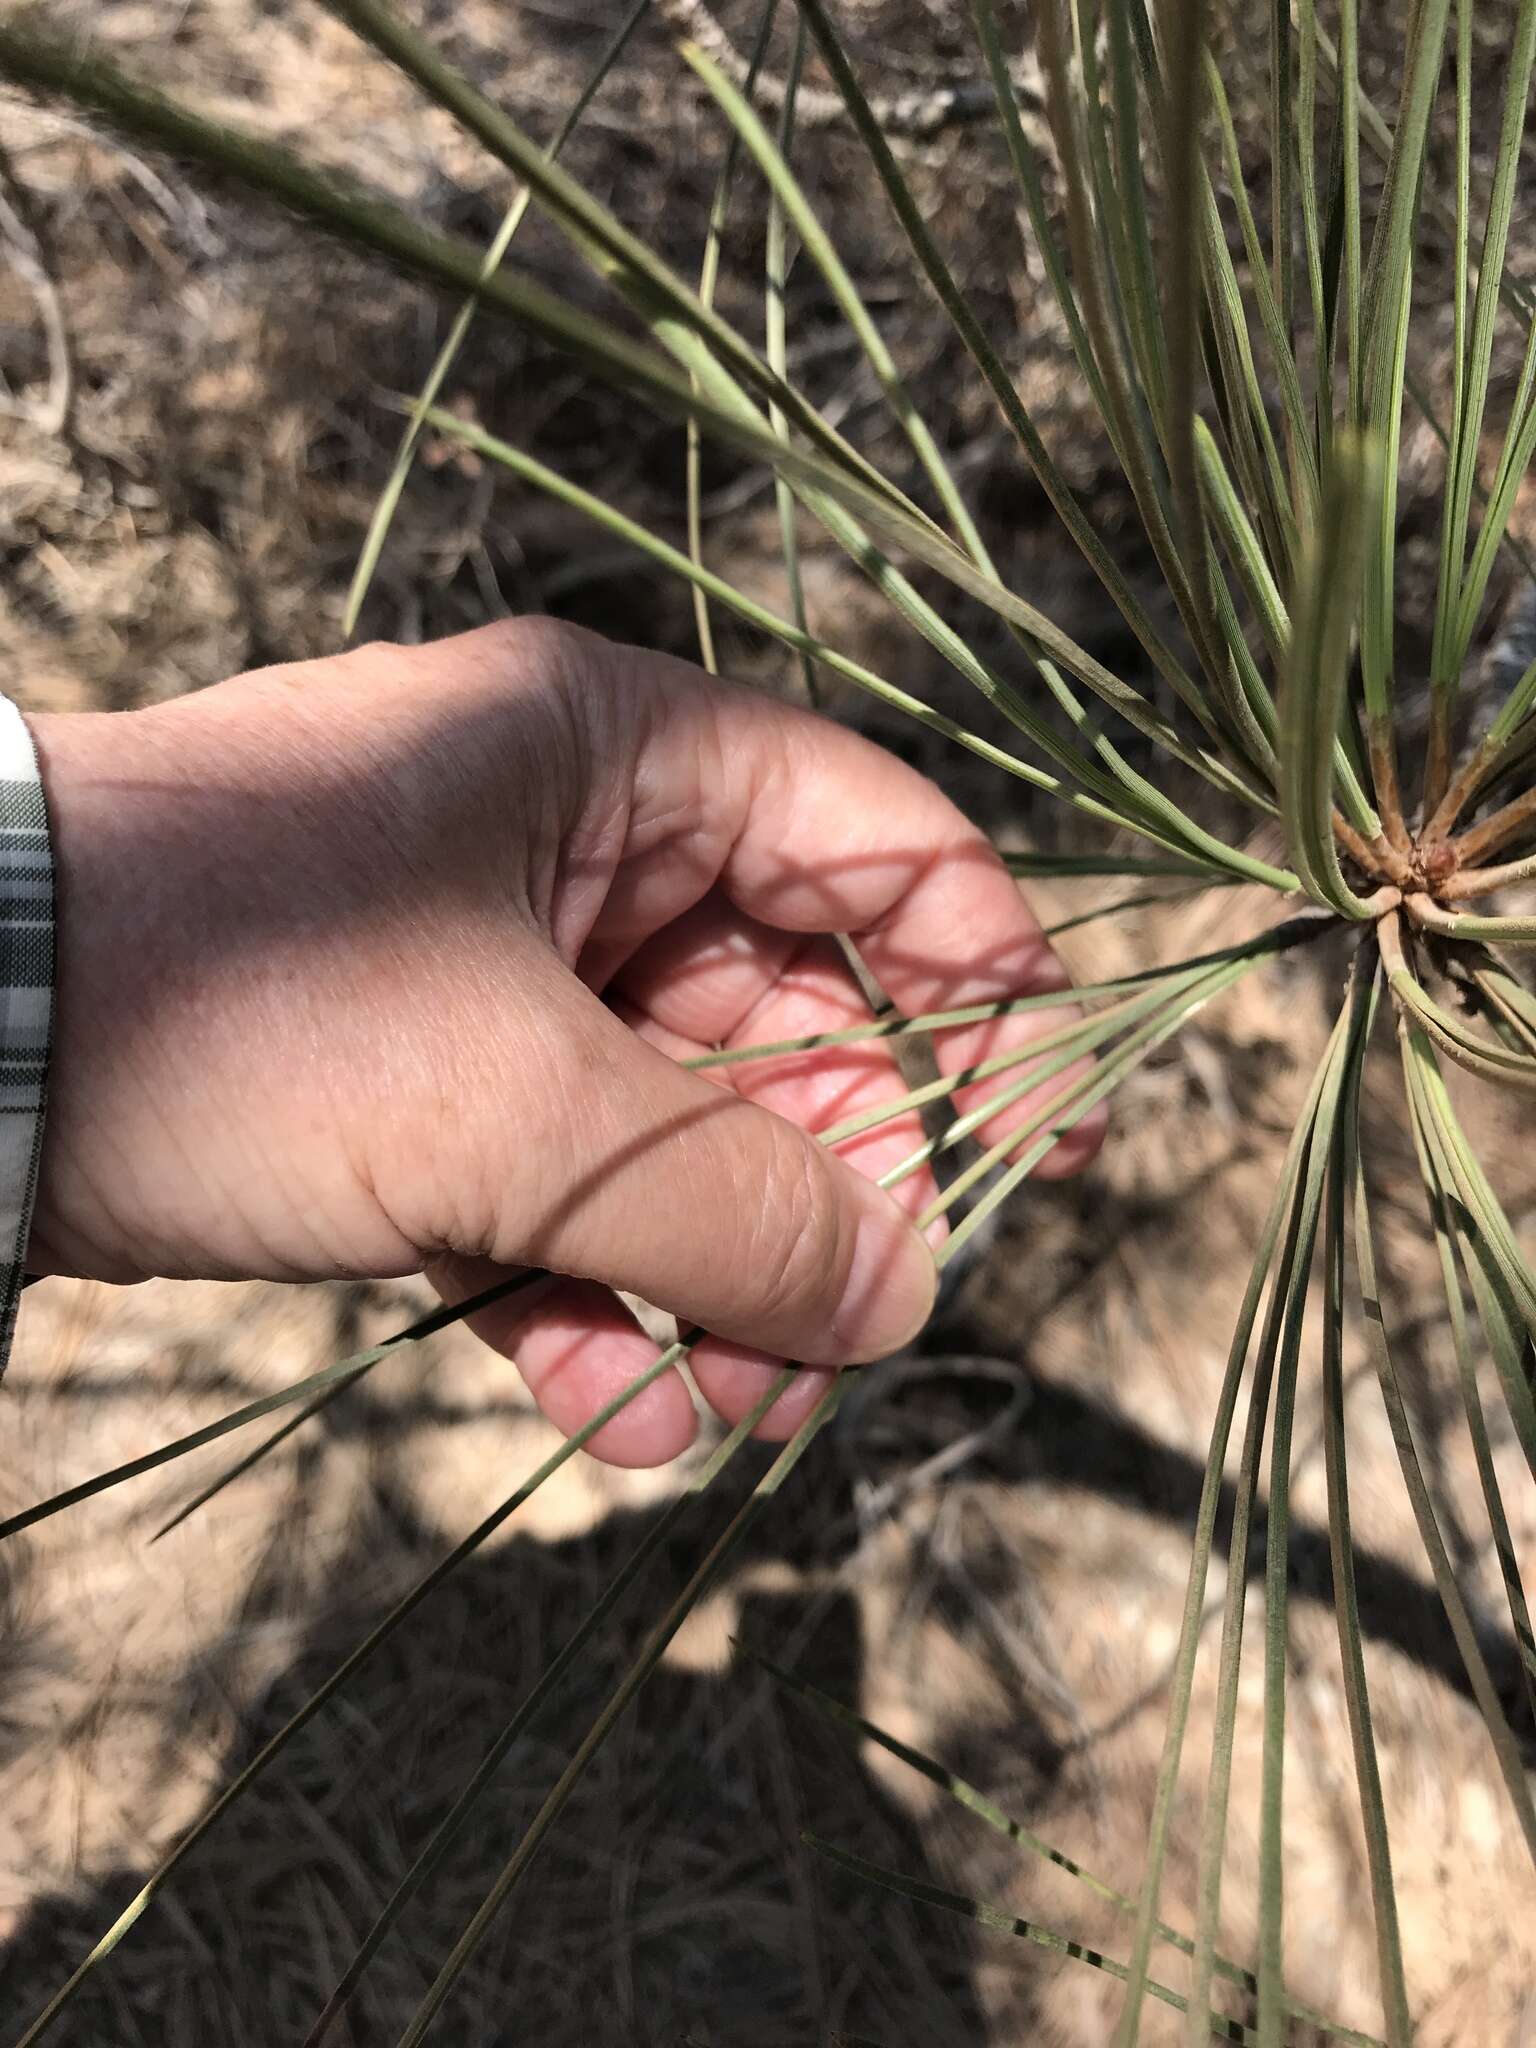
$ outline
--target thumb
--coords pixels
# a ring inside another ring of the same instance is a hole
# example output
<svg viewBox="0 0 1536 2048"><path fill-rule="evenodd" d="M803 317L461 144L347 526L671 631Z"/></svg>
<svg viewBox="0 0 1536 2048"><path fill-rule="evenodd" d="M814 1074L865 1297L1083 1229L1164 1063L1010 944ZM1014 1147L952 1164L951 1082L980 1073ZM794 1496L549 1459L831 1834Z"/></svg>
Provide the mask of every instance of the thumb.
<svg viewBox="0 0 1536 2048"><path fill-rule="evenodd" d="M527 1173L507 1172L508 1212L498 1223L493 1257L592 1279L632 1292L720 1336L810 1364L839 1365L869 1361L899 1348L919 1331L933 1305L937 1276L931 1252L891 1197L786 1120L689 1072L646 1044L573 978L566 989L545 1134L546 1170L530 1192Z"/></svg>

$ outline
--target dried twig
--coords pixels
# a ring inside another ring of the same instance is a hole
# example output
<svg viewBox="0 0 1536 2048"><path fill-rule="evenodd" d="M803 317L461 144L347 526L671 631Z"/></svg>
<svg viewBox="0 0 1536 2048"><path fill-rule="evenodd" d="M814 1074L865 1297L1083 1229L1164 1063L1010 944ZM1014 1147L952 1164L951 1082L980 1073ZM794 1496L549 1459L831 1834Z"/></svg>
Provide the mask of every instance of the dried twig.
<svg viewBox="0 0 1536 2048"><path fill-rule="evenodd" d="M948 128L970 124L994 115L996 104L989 80L979 75L935 85L926 85L870 99L877 123L888 136L916 140L930 139ZM739 86L746 83L748 65L704 0L659 0L659 11L675 33L693 40ZM838 92L801 84L796 94L796 125L803 129L828 128L846 119L846 110ZM1033 111L1043 111L1043 98L1032 53L1014 61L1010 73L1021 104ZM760 70L754 83L754 97L776 110L782 107L787 85L778 74Z"/></svg>
<svg viewBox="0 0 1536 2048"><path fill-rule="evenodd" d="M0 395L0 410L30 422L47 434L65 434L71 417L75 383L68 323L47 255L45 239L26 192L5 149L0 144L0 231L11 265L33 294L46 346L48 362L47 398L40 402Z"/></svg>

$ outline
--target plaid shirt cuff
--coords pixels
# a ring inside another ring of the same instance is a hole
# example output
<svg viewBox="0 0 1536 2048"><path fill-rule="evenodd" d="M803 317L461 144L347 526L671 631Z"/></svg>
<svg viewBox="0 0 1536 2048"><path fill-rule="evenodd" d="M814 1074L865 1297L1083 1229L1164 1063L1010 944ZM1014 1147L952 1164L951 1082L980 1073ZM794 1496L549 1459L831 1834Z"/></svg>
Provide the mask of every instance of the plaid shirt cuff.
<svg viewBox="0 0 1536 2048"><path fill-rule="evenodd" d="M0 1374L10 1353L39 1170L52 1021L54 968L54 883L47 810L35 751L27 726L13 703L0 696Z"/></svg>

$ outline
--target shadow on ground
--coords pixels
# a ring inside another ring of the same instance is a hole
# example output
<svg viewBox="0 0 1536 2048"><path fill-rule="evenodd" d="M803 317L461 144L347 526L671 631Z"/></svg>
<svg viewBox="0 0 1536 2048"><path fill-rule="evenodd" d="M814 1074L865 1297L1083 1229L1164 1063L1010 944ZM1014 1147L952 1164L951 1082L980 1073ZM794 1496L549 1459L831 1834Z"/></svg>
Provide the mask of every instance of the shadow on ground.
<svg viewBox="0 0 1536 2048"><path fill-rule="evenodd" d="M437 2038L469 2048L508 2048L515 2042L793 2044L845 2031L883 2041L977 2044L988 2036L971 1984L971 1929L864 1886L800 1844L806 1826L892 1868L940 1883L914 1821L833 1734L780 1694L706 1616L619 1726L440 2020ZM238 2047L299 2042L362 1930L555 1647L538 1618L562 1613L570 1623L645 1534L660 1509L617 1514L573 1543L514 1542L466 1565L380 1653L366 1675L304 1731L269 1769L259 1800L221 1824L216 1858L193 1857L62 2022L58 2038L88 2048L195 2039ZM350 2044L392 2041L651 1622L697 1563L704 1533L722 1525L750 1482L747 1476L689 1512L579 1674L515 1748L444 1871L408 1914L333 2039ZM0 2005L7 2029L34 2012L136 1890L135 1877L119 1871L80 1896L44 1898L26 1916L0 1958ZM839 1698L859 1699L863 1660L857 1603L839 1591L808 1601L757 1591L736 1606L732 1632L782 1656ZM347 1605L314 1629L301 1655L244 1717L247 1740L226 1761L236 1770L385 1611L389 1601ZM379 1540L434 1562L443 1546L383 1492L356 1529L353 1555L338 1562L335 1587L368 1580ZM813 1565L819 1535L797 1539L796 1504L787 1499L750 1539L738 1569ZM168 1732L199 1712L191 1698L161 1702ZM839 1483L834 1455L804 1476L810 1488ZM257 1573L246 1611L258 1614L266 1598ZM176 1769L171 1733L160 1768Z"/></svg>

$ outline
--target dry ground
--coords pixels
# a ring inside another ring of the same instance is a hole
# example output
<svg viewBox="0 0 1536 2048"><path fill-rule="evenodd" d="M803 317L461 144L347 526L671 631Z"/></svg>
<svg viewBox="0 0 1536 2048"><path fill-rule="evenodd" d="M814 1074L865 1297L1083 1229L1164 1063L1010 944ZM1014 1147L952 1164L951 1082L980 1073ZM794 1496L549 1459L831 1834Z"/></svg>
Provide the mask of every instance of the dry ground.
<svg viewBox="0 0 1536 2048"><path fill-rule="evenodd" d="M1204 1437L1251 1240L1338 981L1339 961L1313 954L1250 980L1125 1091L1105 1161L1080 1187L1030 1194L952 1295L919 1356L871 1373L605 1753L440 2029L454 2044L678 2042L769 2048L851 2033L893 2043L1100 2044L1115 2008L1103 1978L1022 1944L865 1889L799 1849L800 1828L1124 1953L1124 1924L872 1750L852 1751L758 1676L739 1646L760 1646L958 1767L1058 1846L1125 1888L1137 1878ZM428 296L58 117L0 101L18 263L0 277L0 372L19 411L47 397L47 316L58 313L71 387L66 431L0 422L0 657L28 703L125 706L337 643L342 591L390 446L376 391L419 381L445 318ZM397 1358L162 1543L146 1539L221 1456L110 1493L0 1552L0 2034L10 2037L218 1788L396 1596L550 1447L512 1374L456 1332ZM362 1927L556 1642L684 1476L619 1476L576 1461L462 1571L290 1750L128 1937L62 2035L82 2048L296 2043ZM1536 2039L1536 1901L1417 1548L1376 1392L1352 1345L1350 1395L1363 1611L1413 1988L1427 2044ZM153 1445L407 1321L421 1290L47 1284L30 1296L4 1398L0 1514ZM60 1L51 11L121 44L161 79L349 165L454 227L485 233L506 198L502 180L312 7L241 0ZM409 638L536 606L687 650L686 603L546 508L452 463L417 474L370 608L368 629ZM1289 1962L1297 1995L1358 2025L1374 2025L1372 1942L1333 1635L1315 1390L1309 1374L1298 1426L1289 1785ZM846 142L825 134L814 159L895 346L928 390L1011 572L1106 657L1124 657L915 294ZM688 1521L570 1690L511 1756L484 1815L377 1966L349 2039L389 2041L614 1676L734 1496ZM1109 524L1123 517L1015 240L1002 169L984 136L955 130L908 150L914 176L1078 480ZM485 329L454 387L485 419L675 530L679 448L537 349ZM1502 1677L1514 1667L1464 1454L1399 1104L1386 1066L1371 1104L1396 1316L1437 1488ZM657 31L642 34L571 158L636 223L691 262L718 146ZM575 88L615 11L469 1L435 13L453 48L540 133ZM1265 906L1234 891L1077 932L1064 943L1084 975L1194 951L1253 929ZM959 18L944 5L866 3L852 16L888 87L964 68ZM811 555L812 608L847 647L935 696L950 687L827 556ZM793 326L807 381L885 453L865 386L803 273ZM712 547L743 581L774 591L770 506L725 465L711 472ZM1258 1672L1246 1677L1224 1946L1252 1952ZM1536 1174L1519 1121L1469 1100L1517 1226L1530 1242ZM1011 844L1052 829L966 765L942 764L952 787ZM759 227L746 207L723 286L749 318ZM1191 1919L1193 1811L1181 1822L1164 1913ZM1503 1445L1524 1556L1536 1553L1536 1514ZM776 681L761 650L732 635L732 665ZM561 260L549 236L529 234L526 260L547 275ZM1434 536L1409 492L1409 565ZM1065 888L1041 896L1062 917L1092 901ZM1414 482L1433 481L1432 442L1411 447ZM1209 1673L1197 1690L1194 1755L1210 1716Z"/></svg>

